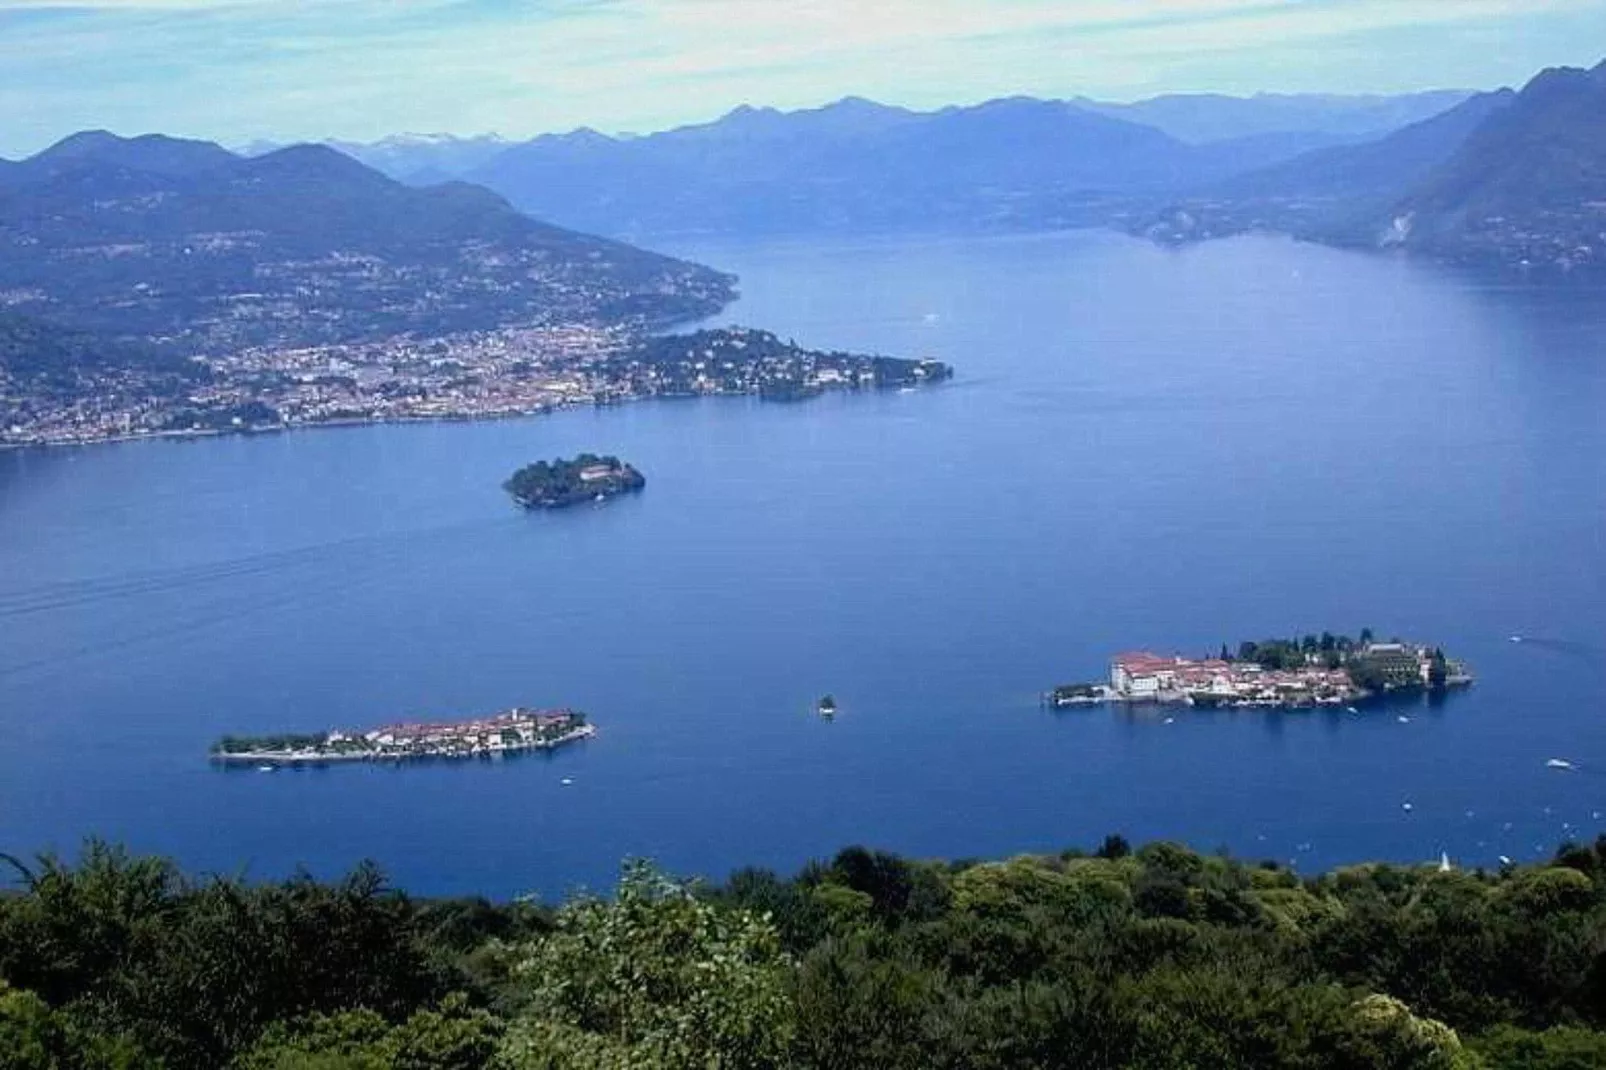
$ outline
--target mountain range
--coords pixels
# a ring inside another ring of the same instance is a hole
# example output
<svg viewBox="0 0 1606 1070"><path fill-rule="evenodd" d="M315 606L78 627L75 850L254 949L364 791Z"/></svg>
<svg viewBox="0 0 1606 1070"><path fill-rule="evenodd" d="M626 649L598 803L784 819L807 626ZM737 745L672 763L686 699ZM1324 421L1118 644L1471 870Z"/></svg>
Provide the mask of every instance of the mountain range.
<svg viewBox="0 0 1606 1070"><path fill-rule="evenodd" d="M921 113L851 97L821 108L790 112L742 107L715 121L640 137L612 137L587 129L539 138L507 148L466 174L530 213L573 227L629 237L707 233L781 233L872 230L1037 228L1102 223L1119 203L1237 174L1350 138L1325 129L1264 131L1198 145L1156 128L1070 102L1018 97Z"/></svg>
<svg viewBox="0 0 1606 1070"><path fill-rule="evenodd" d="M646 242L661 237L1034 229L1108 224L1174 242L1266 229L1347 245L1400 246L1446 257L1507 263L1593 264L1599 235L1594 204L1605 198L1592 162L1599 71L1547 72L1522 92L1446 90L1393 96L1258 95L1171 95L1130 103L1014 97L923 112L853 97L799 112L744 106L710 122L643 136L611 136L587 128L512 143L490 136L405 135L367 144L342 143L342 149L410 182L456 175L498 192L523 212L572 228Z"/></svg>
<svg viewBox="0 0 1606 1070"><path fill-rule="evenodd" d="M612 137L586 129L509 145L497 139L405 136L358 148L394 171L425 161L476 179L410 186L327 146L300 145L243 155L203 141L85 131L25 160L0 163L0 374L36 376L47 363L104 376L89 339L100 338L111 362L150 362L152 354L208 353L558 323L648 326L710 314L735 294L731 277L579 230L625 235L937 231L1113 225L1175 242L1263 229L1364 248L1398 247L1448 259L1527 267L1600 268L1606 252L1606 64L1591 70L1547 70L1518 92L1422 94L1403 98L1169 97L1127 106L1014 97L923 113L852 97L812 110L741 107L716 121L641 137Z"/></svg>
<svg viewBox="0 0 1606 1070"><path fill-rule="evenodd" d="M1301 131L1338 140L1370 140L1444 112L1475 94L1469 90L1435 90L1399 95L1259 94L1243 98L1216 94L1171 94L1131 103L1112 103L1073 97L1072 104L1109 116L1149 125L1185 142L1202 143Z"/></svg>
<svg viewBox="0 0 1606 1070"><path fill-rule="evenodd" d="M731 299L731 279L709 269L535 221L483 188L459 182L420 188L403 185L326 146L297 146L246 159L211 143L151 135L133 138L88 131L68 138L35 156L0 167L0 308L40 320L184 351L223 350L253 345L304 345L415 332L435 336L453 331L554 322L661 323L708 314Z"/></svg>
<svg viewBox="0 0 1606 1070"><path fill-rule="evenodd" d="M1313 240L1375 248L1399 247L1447 260L1529 270L1606 270L1606 65L1589 70L1566 68L1543 71L1523 88L1476 95L1439 116L1406 127L1377 141L1316 151L1267 168L1199 187L1166 205L1143 229L1152 236L1177 241L1221 236L1253 229L1271 229Z"/></svg>
<svg viewBox="0 0 1606 1070"><path fill-rule="evenodd" d="M403 133L368 142L329 140L325 144L391 177L412 185L430 185L458 179L508 148L513 143L495 134L463 137L446 134ZM262 155L285 146L268 143L257 143L243 148L240 154L248 156Z"/></svg>
<svg viewBox="0 0 1606 1070"><path fill-rule="evenodd" d="M1076 97L1064 102L1080 110L1151 127L1181 141L1196 144L1247 139L1288 147L1292 151L1377 137L1451 108L1473 94L1466 90L1439 90L1399 95L1261 94L1245 97L1210 94L1172 94L1126 104ZM464 177L521 143L492 134L462 137L442 133L424 134L406 133L367 142L332 139L324 143L399 180L419 185ZM915 112L849 97L835 105L795 113L802 121L821 112L864 118L875 115L911 117ZM786 112L740 107L721 120L701 125L705 133L719 130L722 123L737 128L757 110L784 124ZM258 141L240 149L243 155L259 155L284 145ZM576 132L589 137L606 137L588 129ZM609 140L640 140L627 134Z"/></svg>
<svg viewBox="0 0 1606 1070"><path fill-rule="evenodd" d="M1606 268L1606 62L1591 70L1557 69L1544 72L1470 133L1451 158L1391 206L1387 219L1378 220L1382 241L1458 261L1509 263L1525 267Z"/></svg>

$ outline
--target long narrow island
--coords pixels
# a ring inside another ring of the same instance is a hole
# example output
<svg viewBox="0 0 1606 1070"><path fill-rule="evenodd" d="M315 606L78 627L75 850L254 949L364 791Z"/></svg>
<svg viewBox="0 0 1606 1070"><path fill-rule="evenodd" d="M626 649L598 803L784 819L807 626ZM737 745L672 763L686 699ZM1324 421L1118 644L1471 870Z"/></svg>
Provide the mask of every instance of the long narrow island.
<svg viewBox="0 0 1606 1070"><path fill-rule="evenodd" d="M354 761L393 761L487 757L536 750L549 750L593 736L597 730L581 712L567 709L535 710L519 707L485 718L458 722L397 724L360 732L337 730L322 733L263 736L225 736L211 747L212 761L225 764L254 764L268 767Z"/></svg>
<svg viewBox="0 0 1606 1070"><path fill-rule="evenodd" d="M1052 706L1067 707L1112 702L1155 702L1207 707L1302 709L1347 705L1382 696L1439 692L1472 684L1474 678L1465 664L1448 658L1440 647L1405 640L1377 641L1364 629L1359 640L1328 634L1242 643L1234 653L1224 646L1218 656L1194 659L1142 651L1117 655L1111 662L1108 682L1059 685L1047 697Z"/></svg>
<svg viewBox="0 0 1606 1070"><path fill-rule="evenodd" d="M616 457L584 453L574 458L535 462L519 469L503 485L517 504L527 509L557 509L588 502L602 501L621 494L638 492L645 487L645 477L634 467Z"/></svg>

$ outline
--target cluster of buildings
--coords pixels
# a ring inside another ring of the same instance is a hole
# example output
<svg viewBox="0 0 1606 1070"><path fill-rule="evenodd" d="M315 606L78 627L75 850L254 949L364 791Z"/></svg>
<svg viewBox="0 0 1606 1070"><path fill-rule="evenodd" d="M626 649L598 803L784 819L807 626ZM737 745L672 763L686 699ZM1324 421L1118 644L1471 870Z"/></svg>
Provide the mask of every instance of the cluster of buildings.
<svg viewBox="0 0 1606 1070"><path fill-rule="evenodd" d="M29 396L7 406L5 384L0 382L0 411L12 414L0 422L0 444L45 445L314 425L416 419L460 419L514 416L605 399L612 384L599 382L589 368L632 345L632 336L625 327L575 324L466 333L428 340L401 337L372 342L289 348L267 346L196 358L201 380L176 393L142 389L136 375L104 375L75 394L58 397Z"/></svg>
<svg viewBox="0 0 1606 1070"><path fill-rule="evenodd" d="M594 734L595 728L586 721L584 715L572 710L534 710L515 708L490 717L460 722L401 724L371 730L360 737L364 744L386 757L427 756L492 753L547 747ZM350 738L335 731L328 736L331 746Z"/></svg>
<svg viewBox="0 0 1606 1070"><path fill-rule="evenodd" d="M394 761L429 758L459 758L488 756L540 749L549 749L593 736L596 730L580 712L568 709L538 710L515 708L489 717L459 722L399 724L361 732L332 731L321 736L229 737L213 749L213 759L225 763L273 766L360 760Z"/></svg>
<svg viewBox="0 0 1606 1070"><path fill-rule="evenodd" d="M1345 668L1331 668L1319 661L1293 668L1272 669L1253 662L1212 659L1195 660L1174 656L1162 656L1146 651L1121 654L1112 661L1106 698L1122 701L1186 702L1209 705L1287 707L1341 705L1365 694Z"/></svg>
<svg viewBox="0 0 1606 1070"><path fill-rule="evenodd" d="M481 331L425 340L405 336L373 342L290 348L262 346L197 359L202 380L165 395L140 390L138 381L99 381L72 396L9 399L6 383L0 379L0 446L65 444L347 423L520 416L572 406L681 394L758 394L921 383L945 378L951 371L939 362L814 352L781 342L764 332L735 329L699 332L697 345L678 346L676 338L644 338L632 326L568 324Z"/></svg>

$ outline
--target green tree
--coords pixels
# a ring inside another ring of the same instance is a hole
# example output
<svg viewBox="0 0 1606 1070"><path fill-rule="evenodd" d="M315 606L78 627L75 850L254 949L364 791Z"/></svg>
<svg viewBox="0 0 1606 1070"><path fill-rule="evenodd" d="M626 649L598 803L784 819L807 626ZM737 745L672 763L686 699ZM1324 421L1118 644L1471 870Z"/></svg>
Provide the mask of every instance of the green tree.
<svg viewBox="0 0 1606 1070"><path fill-rule="evenodd" d="M418 1011L396 1026L370 1010L349 1011L331 1015L315 1014L291 1023L277 1023L268 1030L249 1051L234 1062L233 1070L302 1070L306 1068L337 1070L488 1070L496 1058L502 1025L487 1012L470 1008L461 994L448 997L439 1008Z"/></svg>
<svg viewBox="0 0 1606 1070"><path fill-rule="evenodd" d="M0 979L0 1070L159 1070L160 1062L143 1053L129 1038L83 1029L70 1018L52 1009L34 993L14 989Z"/></svg>
<svg viewBox="0 0 1606 1070"><path fill-rule="evenodd" d="M1473 1046L1482 1055L1490 1070L1597 1070L1606 1065L1606 1034L1576 1027L1559 1027L1536 1033L1511 1026L1500 1026L1477 1040Z"/></svg>
<svg viewBox="0 0 1606 1070"><path fill-rule="evenodd" d="M780 1062L790 1042L793 1020L787 986L791 965L769 920L744 911L723 909L641 863L628 865L613 901L579 898L558 911L555 932L531 945L518 977L525 1006L509 1030L503 1051L513 1067L721 1068L725 1070L770 1067Z"/></svg>

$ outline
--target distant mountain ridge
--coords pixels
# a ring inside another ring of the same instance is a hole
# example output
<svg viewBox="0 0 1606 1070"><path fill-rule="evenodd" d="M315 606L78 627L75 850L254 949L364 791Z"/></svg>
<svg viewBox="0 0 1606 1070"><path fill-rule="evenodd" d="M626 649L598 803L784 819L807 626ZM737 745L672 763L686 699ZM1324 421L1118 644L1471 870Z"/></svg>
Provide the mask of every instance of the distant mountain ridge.
<svg viewBox="0 0 1606 1070"><path fill-rule="evenodd" d="M1221 236L1253 229L1278 230L1309 238L1360 241L1372 220L1453 156L1465 140L1486 118L1509 105L1515 95L1510 89L1469 98L1443 114L1418 122L1374 141L1318 149L1270 166L1199 187L1165 210L1148 231L1153 236L1179 241Z"/></svg>
<svg viewBox="0 0 1606 1070"><path fill-rule="evenodd" d="M469 173L469 179L498 191L524 210L577 228L619 235L1028 228L1098 224L1129 199L1246 171L1334 141L1336 135L1307 131L1264 132L1195 146L1163 131L1066 101L1013 97L920 113L851 96L824 107L788 112L743 106L714 121L640 137L615 138L587 129L513 145Z"/></svg>
<svg viewBox="0 0 1606 1070"><path fill-rule="evenodd" d="M1589 70L1562 67L1541 72L1522 89L1476 95L1447 112L1373 142L1320 150L1216 184L1202 184L1136 229L1169 241L1189 241L1259 229L1279 230L1312 240L1374 248L1401 248L1447 260L1527 270L1606 271L1606 65Z"/></svg>
<svg viewBox="0 0 1606 1070"><path fill-rule="evenodd" d="M709 314L731 299L731 279L712 270L530 219L487 190L458 182L424 188L405 186L326 146L293 146L247 160L209 143L150 135L128 139L97 130L73 136L26 160L0 167L0 306L30 317L187 350L228 349L246 345L303 345L414 332L426 334L545 322L662 323Z"/></svg>
<svg viewBox="0 0 1606 1070"><path fill-rule="evenodd" d="M1297 132L1340 140L1369 140L1445 112L1476 94L1471 90L1436 90L1398 95L1281 94L1261 93L1244 98L1215 94L1168 94L1132 103L1111 103L1076 97L1071 103L1109 116L1150 125L1181 140L1196 144L1250 137Z"/></svg>
<svg viewBox="0 0 1606 1070"><path fill-rule="evenodd" d="M1168 94L1125 104L1080 97L1044 103L1062 103L1111 118L1147 125L1189 144L1240 141L1300 150L1372 138L1445 111L1474 94L1469 90L1437 90L1395 95L1289 94L1263 93L1242 97L1214 94ZM399 180L417 183L464 176L503 152L530 142L640 140L636 135L605 135L589 127L566 134L546 134L522 141L497 135L399 134L372 141L330 139L323 142ZM723 132L753 134L766 128L838 136L851 131L865 132L927 114L850 95L826 106L790 111L744 104L719 119L679 128L718 138ZM260 141L240 150L246 155L258 155L283 145Z"/></svg>

